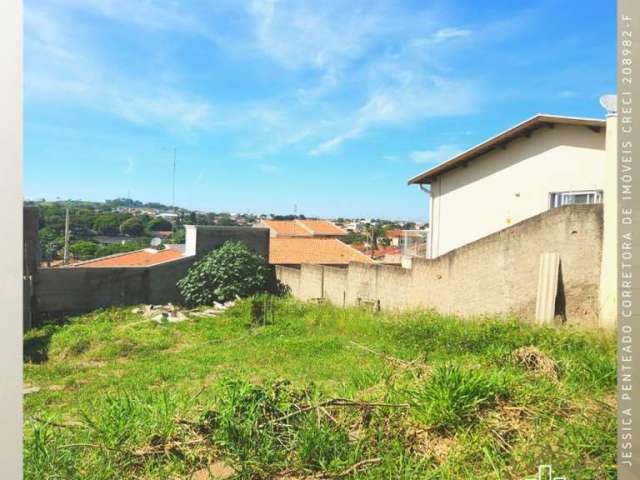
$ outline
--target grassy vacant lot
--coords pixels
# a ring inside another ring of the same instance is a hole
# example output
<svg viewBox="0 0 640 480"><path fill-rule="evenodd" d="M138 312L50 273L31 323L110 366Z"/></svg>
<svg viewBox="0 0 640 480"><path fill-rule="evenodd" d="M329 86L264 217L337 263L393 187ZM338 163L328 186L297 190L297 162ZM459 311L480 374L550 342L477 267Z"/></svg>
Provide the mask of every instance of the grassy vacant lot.
<svg viewBox="0 0 640 480"><path fill-rule="evenodd" d="M503 320L465 322L424 312L395 314L303 304L278 298L266 325L256 325L251 301L243 301L218 318L196 318L174 325L146 321L129 308L101 311L31 331L25 338L25 383L40 390L25 396L25 474L28 479L208 478L208 471L244 479L263 478L456 479L523 478L535 474L538 463L552 463L555 474L574 479L615 479L615 338L610 334L537 328Z"/></svg>

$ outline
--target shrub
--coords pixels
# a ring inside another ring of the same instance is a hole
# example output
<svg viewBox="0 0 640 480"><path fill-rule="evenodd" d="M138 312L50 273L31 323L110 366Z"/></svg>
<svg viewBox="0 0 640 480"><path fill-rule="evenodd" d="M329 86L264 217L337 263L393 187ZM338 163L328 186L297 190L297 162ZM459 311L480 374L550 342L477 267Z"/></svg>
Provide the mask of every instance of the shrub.
<svg viewBox="0 0 640 480"><path fill-rule="evenodd" d="M223 303L239 297L243 298L259 293L271 293L278 294L283 290L276 278L274 269L266 261L262 256L252 252L242 243L229 241L224 243L221 247L209 253L191 267L185 277L179 281L177 285L186 303L192 306L210 305L217 301Z"/></svg>

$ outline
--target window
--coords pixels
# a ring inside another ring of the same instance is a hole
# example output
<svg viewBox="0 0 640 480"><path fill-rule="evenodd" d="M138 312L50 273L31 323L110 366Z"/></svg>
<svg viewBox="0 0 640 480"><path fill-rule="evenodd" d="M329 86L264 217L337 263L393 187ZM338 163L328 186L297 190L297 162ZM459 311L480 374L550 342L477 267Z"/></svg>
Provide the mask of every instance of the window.
<svg viewBox="0 0 640 480"><path fill-rule="evenodd" d="M561 192L550 193L550 208L561 207L559 206L574 204L591 204L602 203L602 191L592 191Z"/></svg>

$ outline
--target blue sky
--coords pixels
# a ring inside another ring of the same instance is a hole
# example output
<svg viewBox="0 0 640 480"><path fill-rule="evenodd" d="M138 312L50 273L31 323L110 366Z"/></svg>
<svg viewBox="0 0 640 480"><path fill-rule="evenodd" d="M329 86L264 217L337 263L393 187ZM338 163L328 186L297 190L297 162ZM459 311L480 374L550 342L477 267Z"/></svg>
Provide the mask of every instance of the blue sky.
<svg viewBox="0 0 640 480"><path fill-rule="evenodd" d="M405 185L408 178L538 112L603 117L597 97L615 90L615 3L598 0L490 1L414 1L190 0L25 0L24 182L26 198L101 200L125 196L170 204L172 149L177 148L176 204L188 208L216 211L292 214L293 210L313 216L353 216L427 220L427 198L417 187Z"/></svg>

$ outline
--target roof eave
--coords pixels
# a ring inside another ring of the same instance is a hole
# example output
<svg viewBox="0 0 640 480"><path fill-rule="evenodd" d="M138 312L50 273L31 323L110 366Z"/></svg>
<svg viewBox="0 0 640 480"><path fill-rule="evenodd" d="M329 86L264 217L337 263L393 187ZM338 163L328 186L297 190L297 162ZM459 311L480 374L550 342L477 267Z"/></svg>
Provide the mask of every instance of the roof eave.
<svg viewBox="0 0 640 480"><path fill-rule="evenodd" d="M504 131L436 166L415 176L408 180L408 185L417 184L429 184L433 182L437 176L447 171L452 169L459 164L470 161L499 147L501 144L509 142L517 138L531 133L531 129L536 129L547 124L562 124L601 129L606 127L606 121L603 119L559 116L546 114L536 114L536 115Z"/></svg>

